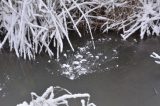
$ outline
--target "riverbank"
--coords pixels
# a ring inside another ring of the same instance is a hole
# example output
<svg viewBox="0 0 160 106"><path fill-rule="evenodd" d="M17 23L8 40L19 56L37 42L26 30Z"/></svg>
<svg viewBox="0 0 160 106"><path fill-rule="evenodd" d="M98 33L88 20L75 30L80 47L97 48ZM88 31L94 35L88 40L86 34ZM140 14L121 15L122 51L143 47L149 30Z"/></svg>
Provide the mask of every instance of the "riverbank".
<svg viewBox="0 0 160 106"><path fill-rule="evenodd" d="M66 1L62 0L59 1L55 0L48 1L40 0L38 2L33 0L33 1L22 0L18 1L12 1L2 0L0 3L0 30L3 36L0 45L0 47L2 50L5 44L9 45L10 51L14 51L18 57L22 57L25 59L35 59L35 56L43 51L44 51L51 57L55 55L59 59L59 53L62 53L65 46L63 42L65 38L70 46L71 50L75 50L74 49L70 40L70 36L68 32L70 30L76 30L78 37L85 36L80 31L79 27L83 27L84 30L89 33L91 39L93 40L93 34L92 34L94 30L101 29L101 32L107 32L111 30L117 31L118 30L122 31L121 35L122 39L126 40L136 32L140 30L140 39L142 39L146 36L156 35L159 36L160 32L159 22L160 16L159 9L160 5L159 0L110 0L106 1L100 0L85 0L87 1L81 0L80 1L70 0ZM54 53L50 47L55 47L57 53Z"/></svg>

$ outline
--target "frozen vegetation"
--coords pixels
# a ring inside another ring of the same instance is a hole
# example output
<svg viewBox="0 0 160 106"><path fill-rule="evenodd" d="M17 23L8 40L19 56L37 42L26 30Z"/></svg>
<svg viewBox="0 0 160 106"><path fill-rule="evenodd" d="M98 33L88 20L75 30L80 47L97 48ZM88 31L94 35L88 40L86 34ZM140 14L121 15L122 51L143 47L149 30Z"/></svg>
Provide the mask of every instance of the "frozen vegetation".
<svg viewBox="0 0 160 106"><path fill-rule="evenodd" d="M156 54L158 53L153 52L150 56L151 57L157 60L154 61L156 62L154 63L160 64L160 55Z"/></svg>
<svg viewBox="0 0 160 106"><path fill-rule="evenodd" d="M0 49L4 48L4 45L9 45L10 51L14 51L18 57L23 57L24 59L28 58L29 59L34 59L36 54L38 54L44 51L50 56L57 55L55 56L59 57L59 53L63 51L63 41L65 38L68 42L72 50L74 50L71 42L69 38L69 30L75 30L80 38L82 35L79 29L80 26L85 25L86 31L88 31L90 35L92 40L93 40L92 30L96 28L100 28L104 32L111 30L121 30L123 31L121 35L124 40L125 40L132 35L137 31L140 31L140 38L142 39L146 36L156 35L159 36L160 32L160 21L159 23L160 15L160 0L1 0L0 3L0 35L1 33ZM57 53L54 53L51 48L53 47L57 48Z"/></svg>
<svg viewBox="0 0 160 106"><path fill-rule="evenodd" d="M63 106L61 105L65 106L69 106L69 100L72 99L78 99L79 97L81 105L82 106L97 106L93 103L90 103L90 95L86 93L84 94L73 94L67 90L59 87L51 87L53 86L50 87L44 92L42 96L38 96L37 94L32 92L31 94L32 100L29 104L25 101L21 104L16 105L19 106ZM55 90L59 89L60 91L64 91L67 93L63 95L58 97L55 97L55 92L56 94Z"/></svg>

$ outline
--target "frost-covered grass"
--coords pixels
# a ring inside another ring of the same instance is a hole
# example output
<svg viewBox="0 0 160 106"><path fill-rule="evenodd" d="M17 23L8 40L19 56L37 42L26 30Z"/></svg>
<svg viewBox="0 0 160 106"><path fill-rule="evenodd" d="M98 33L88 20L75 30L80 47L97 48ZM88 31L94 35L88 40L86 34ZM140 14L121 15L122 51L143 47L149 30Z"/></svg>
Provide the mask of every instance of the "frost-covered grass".
<svg viewBox="0 0 160 106"><path fill-rule="evenodd" d="M145 35L149 36L151 35L155 35L159 36L160 32L160 21L159 23L160 19L160 1L158 0L143 0L145 1L141 1L141 6L139 6L137 7L138 11L137 13L135 12L130 16L128 18L126 23L124 22L122 26L123 28L124 34L120 35L124 38L122 39L126 39L132 35L137 31L140 30L140 38L143 39Z"/></svg>
<svg viewBox="0 0 160 106"><path fill-rule="evenodd" d="M69 106L69 104L68 100L73 99L79 99L77 98L81 99L80 102L81 102L81 106L97 106L93 103L90 103L90 95L86 93L84 94L73 94L67 90L63 88L57 87L51 87L53 86L50 87L44 92L42 96L38 96L37 94L32 92L31 94L32 100L30 103L28 103L25 101L21 104L16 105L19 106L63 106L61 105L65 106ZM58 97L55 97L55 92L56 94L55 90L58 89L61 91L65 91L67 93L63 95Z"/></svg>
<svg viewBox="0 0 160 106"><path fill-rule="evenodd" d="M66 38L72 50L74 49L70 40L68 30L75 30L80 37L82 36L79 29L79 26L85 25L86 31L88 31L93 40L92 30L100 26L103 32L105 32L112 29L117 30L123 30L122 37L125 40L132 35L137 31L140 31L140 38L143 39L145 35L149 36L151 35L155 35L159 36L160 32L160 0L0 0L0 31L2 38L0 42L0 49L4 48L5 44L9 45L11 51L15 51L16 55L19 57L34 59L36 54L38 54L44 51L50 56L56 55L58 58L60 52L62 52L64 47L63 40ZM51 48L57 47L57 53L54 54Z"/></svg>
<svg viewBox="0 0 160 106"><path fill-rule="evenodd" d="M135 33L136 31L140 31L140 38L143 39L145 35L149 36L151 35L155 35L159 36L160 32L160 1L158 0L138 0L140 1L136 1L136 5L131 3L127 3L123 5L119 8L117 4L117 8L124 11L125 8L131 11L128 11L128 14L126 13L128 16L125 15L124 17L120 18L118 17L119 19L108 21L104 24L106 27L107 28L103 31L109 31L107 30L115 28L119 30L123 30L123 34L121 34L122 38L125 40ZM120 14L124 13L123 12L121 13ZM108 24L109 22L111 23L109 24ZM110 22L112 21L114 22ZM115 11L116 13L116 10ZM107 24L107 27L106 25Z"/></svg>
<svg viewBox="0 0 160 106"><path fill-rule="evenodd" d="M0 50L4 45L7 41L9 43L10 51L14 50L15 51L17 56L20 57L24 57L25 60L28 56L29 59L35 58L35 54L41 53L43 49L49 56L53 56L54 54L50 46L51 46L51 42L54 42L52 46L57 48L57 57L59 56L59 52L63 52L63 39L66 38L71 47L72 50L74 50L70 41L68 33L68 29L75 29L80 37L82 36L77 26L82 20L85 21L89 31L92 39L93 39L89 19L86 15L92 12L93 5L97 5L97 2L92 1L92 2L88 0L89 1L65 0L14 0L16 1L8 0L1 0L0 3L0 16L1 28L5 29L7 33L4 34L4 39L1 41L0 46Z"/></svg>

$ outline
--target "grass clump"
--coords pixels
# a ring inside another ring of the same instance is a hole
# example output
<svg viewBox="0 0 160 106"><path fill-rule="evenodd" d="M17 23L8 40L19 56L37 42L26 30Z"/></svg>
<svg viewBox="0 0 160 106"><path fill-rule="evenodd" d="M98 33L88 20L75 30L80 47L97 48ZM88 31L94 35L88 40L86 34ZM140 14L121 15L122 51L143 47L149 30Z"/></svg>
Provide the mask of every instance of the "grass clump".
<svg viewBox="0 0 160 106"><path fill-rule="evenodd" d="M149 36L151 35L155 35L159 36L160 32L160 0L14 0L16 1L8 0L0 0L0 31L2 38L0 44L0 49L2 49L6 43L10 46L10 51L15 51L16 55L20 57L31 59L35 59L35 55L39 54L44 50L50 57L56 55L58 59L60 53L62 52L64 47L63 40L66 38L72 50L74 50L71 42L69 38L69 30L75 30L80 37L82 36L79 29L80 25L85 25L86 31L88 31L90 35L92 40L93 40L92 30L97 28L101 28L104 33L110 30L121 30L123 31L121 35L125 40L132 35L137 31L140 31L140 38L143 39L145 35ZM57 53L53 53L52 47L56 48Z"/></svg>

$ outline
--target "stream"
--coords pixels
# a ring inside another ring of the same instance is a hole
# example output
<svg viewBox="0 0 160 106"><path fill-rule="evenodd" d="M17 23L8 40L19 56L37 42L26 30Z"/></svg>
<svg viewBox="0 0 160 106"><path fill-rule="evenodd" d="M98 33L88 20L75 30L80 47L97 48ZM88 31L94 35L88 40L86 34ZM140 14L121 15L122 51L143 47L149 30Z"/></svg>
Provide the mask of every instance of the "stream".
<svg viewBox="0 0 160 106"><path fill-rule="evenodd" d="M15 106L25 100L29 102L31 99L30 93L35 92L40 95L50 86L59 86L67 89L73 93L89 93L91 96L91 101L95 103L98 106L160 106L160 65L154 63L154 59L150 57L151 52L155 52L160 53L160 37L151 38L145 39L147 40L138 41L134 38L124 41L115 33L111 33L109 34L102 34L100 35L96 34L94 42L96 48L94 49L92 41L88 40L80 39L73 40L73 45L76 51L72 52L70 48L66 48L61 55L59 60L49 58L46 54L42 54L37 56L36 60L31 61L25 60L21 58L17 58L14 53L10 52L1 51L0 56L0 106ZM73 102L70 106L77 106L77 102Z"/></svg>

